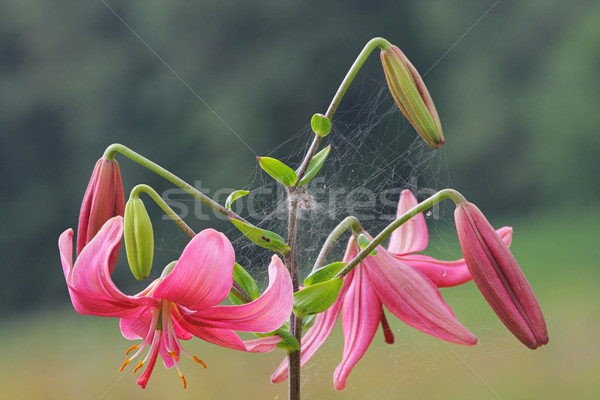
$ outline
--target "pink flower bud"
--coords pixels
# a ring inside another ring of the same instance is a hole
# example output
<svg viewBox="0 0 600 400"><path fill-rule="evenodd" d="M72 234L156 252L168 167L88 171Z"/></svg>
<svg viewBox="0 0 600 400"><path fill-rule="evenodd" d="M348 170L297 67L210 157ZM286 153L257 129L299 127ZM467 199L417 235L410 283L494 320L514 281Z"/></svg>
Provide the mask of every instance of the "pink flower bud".
<svg viewBox="0 0 600 400"><path fill-rule="evenodd" d="M509 330L524 344L529 348L535 349L549 342L546 324L538 302L528 282L510 250L477 207L469 202L457 206L455 213L455 218L460 244L469 270L475 283L496 314Z"/></svg>
<svg viewBox="0 0 600 400"><path fill-rule="evenodd" d="M79 255L83 249L93 238L102 227L106 221L113 217L118 215L123 216L125 207L124 194L120 170L118 164L115 160L107 160L103 158L96 163L90 180L85 193L81 207L78 227L77 248L77 255ZM119 246L116 246L110 257L110 272L113 272L119 252Z"/></svg>
<svg viewBox="0 0 600 400"><path fill-rule="evenodd" d="M435 149L439 147L445 143L439 117L432 99L421 77L415 68L403 53L396 45L381 51L381 59L389 89L401 111L428 145Z"/></svg>

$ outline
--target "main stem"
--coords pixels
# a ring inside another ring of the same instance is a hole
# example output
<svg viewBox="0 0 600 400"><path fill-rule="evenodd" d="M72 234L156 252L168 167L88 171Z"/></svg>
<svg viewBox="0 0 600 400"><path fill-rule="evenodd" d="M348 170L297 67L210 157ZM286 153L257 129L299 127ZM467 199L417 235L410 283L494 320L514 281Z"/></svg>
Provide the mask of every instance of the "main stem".
<svg viewBox="0 0 600 400"><path fill-rule="evenodd" d="M288 246L290 246L290 250L285 257L285 263L290 273L294 293L299 290L299 277L297 253L297 223L298 201L295 188L288 188L288 207L289 211L288 220ZM288 400L300 400L300 351L295 350L288 353ZM290 332L300 344L302 335L302 319L298 317L292 312L290 316Z"/></svg>

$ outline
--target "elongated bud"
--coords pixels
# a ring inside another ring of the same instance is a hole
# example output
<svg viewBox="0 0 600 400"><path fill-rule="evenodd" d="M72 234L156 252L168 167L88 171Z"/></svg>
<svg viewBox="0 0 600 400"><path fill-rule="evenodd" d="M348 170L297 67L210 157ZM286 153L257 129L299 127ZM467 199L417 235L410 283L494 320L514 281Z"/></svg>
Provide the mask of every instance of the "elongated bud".
<svg viewBox="0 0 600 400"><path fill-rule="evenodd" d="M130 198L125 207L124 228L124 235L127 258L132 272L136 279L141 280L147 278L151 271L154 252L154 238L152 225L149 216L141 199L137 198Z"/></svg>
<svg viewBox="0 0 600 400"><path fill-rule="evenodd" d="M123 216L125 203L121 176L118 163L114 160L108 160L101 158L96 164L84 196L80 211L77 238L77 256L82 251L86 244L90 242L106 221L113 217L118 215ZM118 257L120 247L116 246L110 258L109 265L109 269L112 274Z"/></svg>
<svg viewBox="0 0 600 400"><path fill-rule="evenodd" d="M444 144L444 139L439 117L432 99L421 77L415 68L398 47L393 45L381 52L381 59L389 89L401 111L428 145L435 149Z"/></svg>
<svg viewBox="0 0 600 400"><path fill-rule="evenodd" d="M543 315L537 300L528 282L510 250L477 207L469 202L458 205L455 211L455 218L460 244L469 270L475 283L496 314L509 330L524 344L532 350L548 343L548 336L547 329Z"/></svg>

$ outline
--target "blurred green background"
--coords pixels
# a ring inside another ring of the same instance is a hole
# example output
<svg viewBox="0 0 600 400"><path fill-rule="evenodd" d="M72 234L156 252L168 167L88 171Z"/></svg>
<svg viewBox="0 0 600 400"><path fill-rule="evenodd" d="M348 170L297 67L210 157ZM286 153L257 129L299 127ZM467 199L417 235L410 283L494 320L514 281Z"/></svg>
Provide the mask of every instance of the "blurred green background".
<svg viewBox="0 0 600 400"><path fill-rule="evenodd" d="M353 60L370 37L383 36L399 46L423 75L441 116L447 143L434 157L439 178L427 173L426 185L439 189L450 184L487 212L493 224L515 226L514 251L538 296L549 325L550 345L532 352L521 346L495 318L472 284L442 293L461 320L480 338L480 346L464 348L429 338L390 317L397 343L388 347L379 336L350 376L348 389L338 394L331 385L331 375L341 356L342 340L339 328L303 373L305 398L340 398L594 399L600 397L600 367L598 278L600 201L600 134L600 3L589 1L369 1L320 2L258 1L52 1L0 1L0 251L3 256L0 313L0 392L13 398L34 399L219 398L285 399L286 385L271 385L267 379L283 355L278 353L261 356L236 353L193 340L185 346L208 363L207 371L182 361L189 388L183 392L176 374L158 365L145 392L137 387L134 377L117 373L129 343L121 337L116 320L78 316L71 307L61 271L56 242L63 229L76 226L80 202L94 164L109 143L121 142L193 182L200 179L204 188L242 188L258 181L254 155L270 155L295 164L309 136L305 129L313 113L324 111ZM356 125L354 104L369 112L368 92L384 97L377 105L391 106L377 54L372 55L343 100L331 139L340 149L349 148L342 135L345 128ZM176 258L185 242L170 224L158 224L157 259ZM385 145L389 136L401 135L414 147L414 133L396 111L373 140L383 144L381 152L396 150ZM127 193L136 183L146 182L161 191L171 186L124 159L121 163ZM433 248L441 258L458 258L455 234L440 227ZM115 277L129 292L136 287L122 262ZM219 221L190 221L195 228L224 225ZM446 210L441 220L451 227L451 211ZM389 177L390 185L408 182Z"/></svg>

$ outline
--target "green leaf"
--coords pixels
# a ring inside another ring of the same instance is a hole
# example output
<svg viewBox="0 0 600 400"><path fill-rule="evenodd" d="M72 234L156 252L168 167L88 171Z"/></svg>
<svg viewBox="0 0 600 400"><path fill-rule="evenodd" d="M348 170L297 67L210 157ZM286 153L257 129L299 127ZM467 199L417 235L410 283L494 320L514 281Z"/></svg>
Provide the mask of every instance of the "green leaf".
<svg viewBox="0 0 600 400"><path fill-rule="evenodd" d="M316 317L316 315L312 315L303 319L302 322L303 331L312 327L315 321Z"/></svg>
<svg viewBox="0 0 600 400"><path fill-rule="evenodd" d="M344 262L335 262L319 269L311 273L304 281L304 286L307 287L323 282L327 281L331 279L348 264Z"/></svg>
<svg viewBox="0 0 600 400"><path fill-rule="evenodd" d="M260 229L254 226L241 221L237 219L229 219L240 231L243 234L254 243L264 248L279 252L284 256L290 249L283 238L277 234L268 230Z"/></svg>
<svg viewBox="0 0 600 400"><path fill-rule="evenodd" d="M234 263L233 278L234 280L240 287L250 298L251 300L255 300L260 297L260 293L257 285L255 281L249 273L238 263ZM246 303L239 295L236 290L237 289L232 288L229 295L229 299L235 304L237 305Z"/></svg>
<svg viewBox="0 0 600 400"><path fill-rule="evenodd" d="M259 160L260 165L269 175L282 184L286 186L293 186L296 184L297 178L296 172L286 165L280 161L276 159L268 157L257 157L258 162Z"/></svg>
<svg viewBox="0 0 600 400"><path fill-rule="evenodd" d="M276 346L287 351L300 351L301 349L300 345L296 339L289 331L289 323L286 322L283 326L274 331L267 333L252 333L258 337L267 337L277 335L281 336L282 341Z"/></svg>
<svg viewBox="0 0 600 400"><path fill-rule="evenodd" d="M284 329L280 328L274 332L279 335L283 340L276 346L286 351L300 351L301 347L296 338L288 331Z"/></svg>
<svg viewBox="0 0 600 400"><path fill-rule="evenodd" d="M313 285L295 293L294 296L294 301L293 310L296 315L301 318L326 311L335 301L343 285L343 279L339 278L336 278L331 280Z"/></svg>
<svg viewBox="0 0 600 400"><path fill-rule="evenodd" d="M319 136L323 137L329 134L331 130L331 120L322 114L314 114L311 120L311 127L314 133Z"/></svg>
<svg viewBox="0 0 600 400"><path fill-rule="evenodd" d="M370 241L366 235L362 234L360 234L358 238L358 243L362 250L370 244ZM377 249L375 248L368 254L371 255L376 255L377 253Z"/></svg>
<svg viewBox="0 0 600 400"><path fill-rule="evenodd" d="M331 145L329 145L314 156L310 162L304 175L300 181L297 186L301 186L307 183L314 178L319 171L323 165L331 149Z"/></svg>
<svg viewBox="0 0 600 400"><path fill-rule="evenodd" d="M245 196L249 194L249 191L245 190L238 190L233 192L228 196L228 197L225 203L225 207L229 210L231 210L232 203L239 198Z"/></svg>

